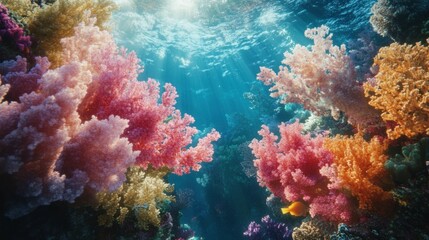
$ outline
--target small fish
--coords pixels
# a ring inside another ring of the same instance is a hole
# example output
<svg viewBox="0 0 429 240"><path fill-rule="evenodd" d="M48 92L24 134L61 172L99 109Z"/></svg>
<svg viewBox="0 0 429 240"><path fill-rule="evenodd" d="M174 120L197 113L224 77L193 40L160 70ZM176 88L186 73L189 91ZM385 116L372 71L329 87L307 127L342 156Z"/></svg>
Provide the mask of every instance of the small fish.
<svg viewBox="0 0 429 240"><path fill-rule="evenodd" d="M308 211L308 208L304 203L297 201L295 202L294 202L287 207L285 208L281 208L282 214L286 214L289 213L294 216L304 216L306 215Z"/></svg>

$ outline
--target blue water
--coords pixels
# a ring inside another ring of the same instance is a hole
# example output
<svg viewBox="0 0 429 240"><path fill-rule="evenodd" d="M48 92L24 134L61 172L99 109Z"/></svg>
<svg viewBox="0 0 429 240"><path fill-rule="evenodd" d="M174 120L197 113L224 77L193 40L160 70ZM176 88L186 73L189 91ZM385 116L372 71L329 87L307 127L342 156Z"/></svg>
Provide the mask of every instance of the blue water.
<svg viewBox="0 0 429 240"><path fill-rule="evenodd" d="M113 15L111 23L112 31L118 44L136 52L145 68L139 79L154 78L162 83L169 82L176 87L180 96L176 105L182 112L193 115L196 120L195 126L202 129L216 128L222 135L222 139L216 143L216 152L212 163L203 165L203 169L199 172L180 177L170 176L170 181L175 184L176 192L188 193L194 199L183 211L181 222L187 224L196 231L196 235L208 240L223 239L241 239L243 233L250 221L259 219L270 212L265 200L269 193L259 186L252 172L250 149L244 147L256 136L261 124L276 125L282 121L287 123L293 116L294 105L287 111L273 99L269 97L268 89L256 80L256 75L259 71L259 66L265 66L277 70L283 57L283 53L289 50L296 44L307 45L311 43L303 34L305 29L326 24L331 30L335 44L346 44L351 40L357 38L361 32L371 28L369 21L371 7L375 1L357 0L248 0L244 1L234 0L141 1L138 7L130 0L116 0L120 7ZM293 220L285 219L293 226Z"/></svg>

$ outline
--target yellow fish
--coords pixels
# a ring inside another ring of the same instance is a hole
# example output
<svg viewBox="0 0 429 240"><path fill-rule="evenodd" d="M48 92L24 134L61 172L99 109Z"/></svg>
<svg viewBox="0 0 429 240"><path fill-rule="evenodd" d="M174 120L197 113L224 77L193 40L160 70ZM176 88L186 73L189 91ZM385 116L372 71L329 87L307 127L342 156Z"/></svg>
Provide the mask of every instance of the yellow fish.
<svg viewBox="0 0 429 240"><path fill-rule="evenodd" d="M286 214L289 213L294 216L304 216L306 215L308 211L308 208L304 203L297 201L295 202L294 202L287 207L285 208L281 208L282 214Z"/></svg>

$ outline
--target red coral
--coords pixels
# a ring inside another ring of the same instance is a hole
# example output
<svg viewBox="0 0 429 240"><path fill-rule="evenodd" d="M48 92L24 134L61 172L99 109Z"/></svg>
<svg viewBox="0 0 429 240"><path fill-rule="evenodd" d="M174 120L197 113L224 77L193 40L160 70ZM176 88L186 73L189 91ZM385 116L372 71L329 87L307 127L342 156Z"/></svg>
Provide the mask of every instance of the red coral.
<svg viewBox="0 0 429 240"><path fill-rule="evenodd" d="M288 125L283 124L279 125L281 140L277 142L278 137L269 131L268 126L263 126L259 133L263 138L258 142L255 138L250 145L256 158L254 163L257 170L258 180L261 186L267 186L276 196L280 197L285 201L295 202L296 201L303 201L310 205L310 214L313 216L319 215L328 220L335 221L351 221L352 214L349 200L344 194L340 192L335 172L331 165L333 162L333 157L331 153L323 147L323 135L318 135L313 138L308 134L304 135L301 134L302 126L298 122ZM330 209L336 209L331 211L321 211L330 200L334 200L339 204L332 204Z"/></svg>

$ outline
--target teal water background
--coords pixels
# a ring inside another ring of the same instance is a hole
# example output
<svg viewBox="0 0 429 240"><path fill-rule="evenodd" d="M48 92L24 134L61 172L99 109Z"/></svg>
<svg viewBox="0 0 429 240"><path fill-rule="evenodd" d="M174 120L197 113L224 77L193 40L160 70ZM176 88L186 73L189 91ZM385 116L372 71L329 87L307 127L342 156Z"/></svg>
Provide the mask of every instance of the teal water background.
<svg viewBox="0 0 429 240"><path fill-rule="evenodd" d="M308 45L312 42L304 37L304 29L327 25L333 35L334 43L338 45L358 38L359 34L371 28L369 21L371 7L375 1L359 0L283 0L249 0L245 1L233 0L183 0L159 1L143 0L136 6L132 0L116 0L120 7L113 15L111 23L112 31L118 44L136 52L144 68L144 72L140 75L140 79L154 78L162 83L170 82L176 87L179 94L176 107L183 113L191 114L196 119L195 126L202 130L202 134L209 129L215 128L222 134L222 138L216 145L216 150L213 162L205 165L199 172L180 177L170 176L170 180L175 184L176 191L193 199L183 211L181 222L188 224L196 231L196 235L208 240L226 239L241 239L244 231L250 221L259 219L270 212L265 200L269 193L259 186L252 170L252 157L247 146L250 140L256 137L262 123L274 127L280 122L291 121L298 106L288 106L286 109L269 96L268 88L256 80L256 75L259 71L259 66L265 66L277 70L283 58L283 53L290 50L295 44Z"/></svg>

